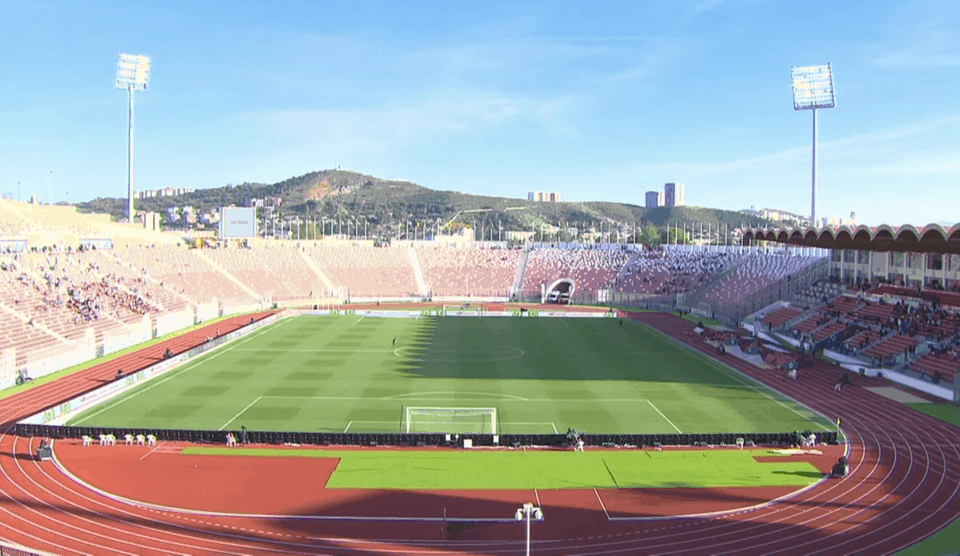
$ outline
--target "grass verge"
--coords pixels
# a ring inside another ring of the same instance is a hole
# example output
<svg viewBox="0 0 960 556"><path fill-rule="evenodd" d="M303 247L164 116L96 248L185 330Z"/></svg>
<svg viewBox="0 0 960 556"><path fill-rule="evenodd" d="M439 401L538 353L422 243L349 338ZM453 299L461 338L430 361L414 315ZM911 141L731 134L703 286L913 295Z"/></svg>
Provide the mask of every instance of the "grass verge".
<svg viewBox="0 0 960 556"><path fill-rule="evenodd" d="M314 449L292 450L263 448L189 447L182 452L188 455L337 458L341 460L328 483L329 488L388 489L458 489L507 490L585 488L703 488L777 486L806 486L821 479L822 475L811 463L789 460L773 463L758 463L753 456L773 454L767 450L654 452L638 451L576 453L572 452L493 450L472 451L406 450L330 450Z"/></svg>
<svg viewBox="0 0 960 556"><path fill-rule="evenodd" d="M960 406L950 403L906 403L905 405L920 412L951 424L960 428Z"/></svg>
<svg viewBox="0 0 960 556"><path fill-rule="evenodd" d="M918 544L909 548L896 553L896 556L956 556L960 551L960 520L955 520L954 522L933 536Z"/></svg>

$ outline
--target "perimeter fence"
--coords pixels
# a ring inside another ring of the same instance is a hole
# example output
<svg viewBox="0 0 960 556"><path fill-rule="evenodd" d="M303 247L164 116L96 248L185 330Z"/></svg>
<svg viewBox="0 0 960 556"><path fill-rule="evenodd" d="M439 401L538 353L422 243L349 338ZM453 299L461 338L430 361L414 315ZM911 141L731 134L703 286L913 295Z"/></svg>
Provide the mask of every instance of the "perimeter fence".
<svg viewBox="0 0 960 556"><path fill-rule="evenodd" d="M543 446L561 448L571 445L567 434L507 434L501 435L466 433L375 433L289 432L253 431L247 430L247 439L252 444L285 445L291 444L321 446L448 447L463 447L466 439L475 447L520 447ZM633 434L580 434L586 445L600 447L628 447L647 448L667 446L735 446L741 438L745 445L768 446L792 446L800 444L799 431L790 432L758 433ZM113 434L121 443L126 435L152 435L159 441L226 445L226 434L233 432L239 440L241 432L228 430L148 429L134 429L110 427L84 427L21 423L16 425L17 436L59 439L79 439L86 435L97 442L101 435ZM816 431L818 443L838 444L838 433L834 431Z"/></svg>

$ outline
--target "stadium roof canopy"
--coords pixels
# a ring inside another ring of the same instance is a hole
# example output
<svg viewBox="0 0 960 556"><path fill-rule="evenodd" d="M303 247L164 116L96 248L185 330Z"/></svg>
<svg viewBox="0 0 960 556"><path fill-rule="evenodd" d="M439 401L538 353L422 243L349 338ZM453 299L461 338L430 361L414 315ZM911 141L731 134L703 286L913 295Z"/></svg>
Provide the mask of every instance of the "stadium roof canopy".
<svg viewBox="0 0 960 556"><path fill-rule="evenodd" d="M871 251L913 252L924 253L960 253L960 223L947 228L938 224L931 224L918 229L910 224L897 227L882 225L877 227L857 226L789 228L791 229L751 228L744 231L743 242L747 243L751 240L769 241L798 246Z"/></svg>

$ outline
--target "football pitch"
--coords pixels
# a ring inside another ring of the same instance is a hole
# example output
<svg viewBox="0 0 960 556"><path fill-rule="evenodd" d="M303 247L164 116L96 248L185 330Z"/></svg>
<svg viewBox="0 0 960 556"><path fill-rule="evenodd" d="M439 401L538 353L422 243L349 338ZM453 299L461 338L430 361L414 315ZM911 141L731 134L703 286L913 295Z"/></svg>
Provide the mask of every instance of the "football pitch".
<svg viewBox="0 0 960 556"><path fill-rule="evenodd" d="M359 316L299 316L284 319L193 360L110 401L74 416L68 425L133 428L236 430L245 425L250 430L305 432L429 432L515 434L551 434L573 428L592 434L739 433L832 430L831 424L811 410L641 324L620 319L470 317L382 318Z"/></svg>

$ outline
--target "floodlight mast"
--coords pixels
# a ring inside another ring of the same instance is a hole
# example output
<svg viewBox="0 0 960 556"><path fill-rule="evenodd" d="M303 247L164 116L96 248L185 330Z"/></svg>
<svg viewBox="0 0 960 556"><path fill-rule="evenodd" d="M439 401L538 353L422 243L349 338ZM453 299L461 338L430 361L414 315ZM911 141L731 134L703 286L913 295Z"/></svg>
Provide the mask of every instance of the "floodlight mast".
<svg viewBox="0 0 960 556"><path fill-rule="evenodd" d="M145 55L132 55L120 53L119 57L116 84L116 88L128 90L128 201L127 214L129 223L134 223L134 174L133 170L134 156L134 90L146 90L149 79L150 67L150 57Z"/></svg>
<svg viewBox="0 0 960 556"><path fill-rule="evenodd" d="M791 67L793 82L793 97L795 110L812 110L813 130L812 161L811 216L811 226L816 226L816 203L818 179L818 168L817 164L818 142L817 110L821 108L833 108L835 104L835 95L831 64L821 66Z"/></svg>
<svg viewBox="0 0 960 556"><path fill-rule="evenodd" d="M129 223L134 223L134 173L133 169L134 163L134 96L132 87L128 87L128 196L127 211Z"/></svg>

